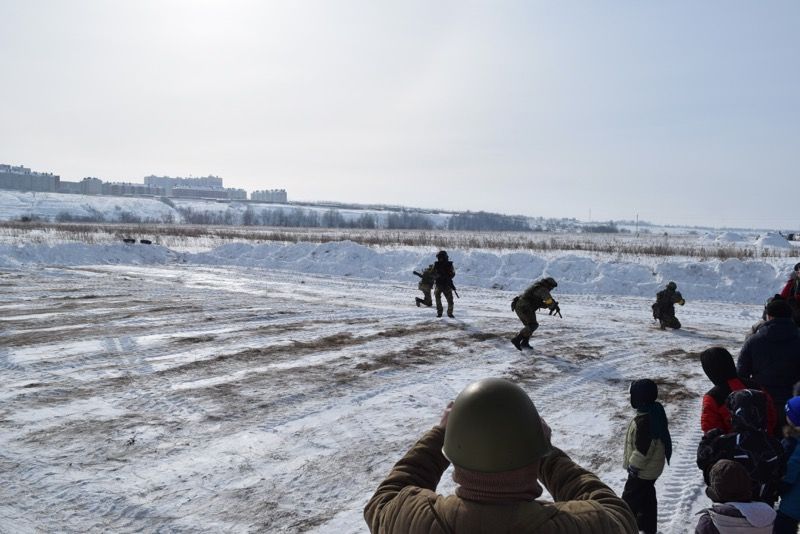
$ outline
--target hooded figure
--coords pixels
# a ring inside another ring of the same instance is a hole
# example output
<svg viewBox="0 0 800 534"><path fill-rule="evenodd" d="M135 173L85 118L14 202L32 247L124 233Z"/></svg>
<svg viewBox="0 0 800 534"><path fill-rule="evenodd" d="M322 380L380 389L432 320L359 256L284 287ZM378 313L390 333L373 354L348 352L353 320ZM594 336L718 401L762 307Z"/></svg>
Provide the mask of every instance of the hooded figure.
<svg viewBox="0 0 800 534"><path fill-rule="evenodd" d="M787 463L787 470L782 483L781 499L775 524L775 534L781 534L788 532L796 533L800 522L800 449L797 445L800 440L800 396L795 396L786 403L785 408L787 424L784 428L784 438L782 443L788 458Z"/></svg>
<svg viewBox="0 0 800 534"><path fill-rule="evenodd" d="M751 378L761 386L772 398L778 421L778 429L786 423L783 408L785 404L792 396L792 386L800 380L800 331L791 319L791 310L785 300L776 295L769 303L766 308L768 320L751 336L744 342L737 361L737 374L743 378Z"/></svg>
<svg viewBox="0 0 800 534"><path fill-rule="evenodd" d="M657 526L657 501L655 487L655 481L664 469L665 462L669 462L672 452L672 443L664 408L657 400L658 392L657 385L651 379L641 379L633 382L630 387L630 403L637 412L627 429L623 462L623 466L628 472L628 478L621 498L630 506L637 519L638 528L648 534L655 534Z"/></svg>
<svg viewBox="0 0 800 534"><path fill-rule="evenodd" d="M780 292L780 296L788 302L792 312L792 317L796 325L800 326L800 263L796 263L790 276L784 287Z"/></svg>
<svg viewBox="0 0 800 534"><path fill-rule="evenodd" d="M767 417L767 399L762 391L745 389L731 393L726 401L727 408L731 415L732 432L725 434L719 429L714 429L704 435L698 448L697 457L697 465L703 471L705 482L709 483L710 470L717 461L724 459L733 460L743 465L750 476L751 482L752 499L772 504L777 500L779 484L786 468L785 454L780 442L766 433Z"/></svg>
<svg viewBox="0 0 800 534"><path fill-rule="evenodd" d="M701 429L705 433L717 427L724 433L730 433L732 429L729 412L725 402L731 392L746 389L761 389L752 379L740 379L737 375L732 355L724 347L712 347L702 352L700 356L703 370L714 385L703 397L701 416ZM767 394L767 428L771 435L776 435L776 412L771 398Z"/></svg>
<svg viewBox="0 0 800 534"><path fill-rule="evenodd" d="M706 494L713 502L712 507L702 511L695 532L697 534L718 534L730 532L760 534L772 534L776 517L776 513L771 506L762 502L751 502L751 482L746 469L739 463L729 460L719 460L711 469Z"/></svg>

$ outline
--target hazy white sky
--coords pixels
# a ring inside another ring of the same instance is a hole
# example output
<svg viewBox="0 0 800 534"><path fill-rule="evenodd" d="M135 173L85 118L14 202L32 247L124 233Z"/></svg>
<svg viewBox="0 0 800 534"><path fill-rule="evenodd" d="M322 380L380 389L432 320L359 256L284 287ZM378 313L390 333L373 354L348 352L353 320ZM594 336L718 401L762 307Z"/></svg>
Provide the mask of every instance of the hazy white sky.
<svg viewBox="0 0 800 534"><path fill-rule="evenodd" d="M286 188L291 200L333 200L602 220L639 218L662 223L800 228L800 1L629 1L316 1L80 1L0 0L0 163L21 164L74 181L86 176L141 182L144 175L220 175L227 186L254 189Z"/></svg>

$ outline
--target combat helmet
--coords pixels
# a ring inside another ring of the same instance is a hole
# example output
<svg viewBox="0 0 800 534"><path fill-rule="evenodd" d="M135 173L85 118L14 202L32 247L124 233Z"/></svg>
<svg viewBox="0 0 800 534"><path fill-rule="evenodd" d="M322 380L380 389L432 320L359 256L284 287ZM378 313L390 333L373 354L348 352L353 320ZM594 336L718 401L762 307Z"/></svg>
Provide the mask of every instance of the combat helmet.
<svg viewBox="0 0 800 534"><path fill-rule="evenodd" d="M556 288L558 284L557 283L555 279L551 277L547 277L543 279L542 278L542 283L546 285L551 289L552 289Z"/></svg>
<svg viewBox="0 0 800 534"><path fill-rule="evenodd" d="M666 288L673 291L677 289L677 285L674 281L670 281L666 286Z"/></svg>
<svg viewBox="0 0 800 534"><path fill-rule="evenodd" d="M448 258L448 254L445 250L441 250L436 254L436 258L439 260L446 261Z"/></svg>
<svg viewBox="0 0 800 534"><path fill-rule="evenodd" d="M538 412L528 394L518 386L507 380L496 378L489 378L472 383L459 394L455 401L446 426L443 453L455 465L472 471L494 473L513 470L530 465L549 453L551 449L550 441L546 435Z"/></svg>

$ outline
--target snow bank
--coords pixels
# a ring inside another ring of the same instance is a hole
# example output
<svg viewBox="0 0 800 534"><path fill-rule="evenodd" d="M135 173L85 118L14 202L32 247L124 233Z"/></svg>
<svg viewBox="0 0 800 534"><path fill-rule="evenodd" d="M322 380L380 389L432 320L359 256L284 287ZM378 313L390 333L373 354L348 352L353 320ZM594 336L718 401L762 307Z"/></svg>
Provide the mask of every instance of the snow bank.
<svg viewBox="0 0 800 534"><path fill-rule="evenodd" d="M89 218L97 219L101 217L110 222L122 221L124 214L134 215L143 221L172 221L181 222L182 218L179 212L157 199L147 198L67 194L39 192L27 192L0 190L0 220L17 220L26 216L33 216L54 221L58 215L68 215L74 219Z"/></svg>
<svg viewBox="0 0 800 534"><path fill-rule="evenodd" d="M779 234L771 232L760 235L756 240L756 246L764 248L768 247L771 248L777 248L788 249L793 247L786 238Z"/></svg>
<svg viewBox="0 0 800 534"><path fill-rule="evenodd" d="M730 259L698 262L668 259L654 268L631 261L603 261L570 253L545 257L525 252L498 253L476 250L472 251L454 251L450 254L457 270L456 284L519 292L541 276L553 276L559 283L558 292L569 294L651 296L668 281L675 280L686 299L759 303L782 287L786 272L791 271L794 259L777 267L763 261ZM426 248L373 248L346 241L320 244L308 243L287 244L273 243L256 245L241 243L226 244L208 252L181 254L159 245L95 245L81 244L0 246L0 267L12 268L24 265L82 265L105 264L160 265L178 262L186 264L245 267L406 283L415 287L417 280L411 271L420 270L434 261L434 252Z"/></svg>

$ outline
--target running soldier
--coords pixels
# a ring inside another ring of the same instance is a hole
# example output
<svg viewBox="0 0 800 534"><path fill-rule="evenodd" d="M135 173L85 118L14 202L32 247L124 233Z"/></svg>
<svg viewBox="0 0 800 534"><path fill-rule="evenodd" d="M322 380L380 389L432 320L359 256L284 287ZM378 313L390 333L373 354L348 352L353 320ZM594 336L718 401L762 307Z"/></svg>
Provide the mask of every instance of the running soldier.
<svg viewBox="0 0 800 534"><path fill-rule="evenodd" d="M678 304L682 306L686 303L680 292L677 291L677 286L674 281L670 281L664 290L657 292L656 301L652 306L653 318L659 321L660 329L664 330L668 327L674 329L681 329L681 324L675 316L675 310L674 305Z"/></svg>
<svg viewBox="0 0 800 534"><path fill-rule="evenodd" d="M424 298L415 297L415 299L417 308L424 304L427 308L432 306L432 296L431 292L435 281L434 263L430 265L420 273L416 271L412 272L421 279L418 285L418 289L423 292Z"/></svg>
<svg viewBox="0 0 800 534"><path fill-rule="evenodd" d="M455 288L452 280L455 276L455 270L452 261L449 261L448 254L443 250L438 252L436 256L437 260L433 265L435 274L435 289L434 293L438 317L442 317L444 309L441 299L443 293L447 302L447 316L454 319L453 311L454 305L453 296L453 292Z"/></svg>
<svg viewBox="0 0 800 534"><path fill-rule="evenodd" d="M551 313L557 313L560 317L560 308L550 293L557 286L557 282L551 277L546 277L527 288L523 293L512 300L511 306L524 326L517 335L511 339L512 344L520 351L524 348L531 348L529 341L532 334L539 326L536 316L536 310L547 307Z"/></svg>

